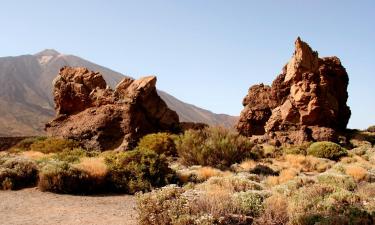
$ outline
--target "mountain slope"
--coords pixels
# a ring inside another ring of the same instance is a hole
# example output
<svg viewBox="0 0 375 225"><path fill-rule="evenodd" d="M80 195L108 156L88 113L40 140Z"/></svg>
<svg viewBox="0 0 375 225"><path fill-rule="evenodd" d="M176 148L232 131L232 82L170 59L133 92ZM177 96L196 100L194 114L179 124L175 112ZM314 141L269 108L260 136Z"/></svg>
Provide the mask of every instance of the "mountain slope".
<svg viewBox="0 0 375 225"><path fill-rule="evenodd" d="M34 55L26 55L14 57L4 57L0 58L0 136L37 135L43 134L44 124L54 116L54 104L52 94L52 81L56 76L60 68L64 66L82 66L94 71L98 71L103 75L109 86L114 87L124 76L124 75L76 56L70 55L65 55L51 49L48 49ZM228 127L232 127L237 117L226 115L213 113L190 104L185 103L162 91L159 91L160 96L164 99L169 107L177 112L181 121L196 122L201 122L213 125L220 125Z"/></svg>

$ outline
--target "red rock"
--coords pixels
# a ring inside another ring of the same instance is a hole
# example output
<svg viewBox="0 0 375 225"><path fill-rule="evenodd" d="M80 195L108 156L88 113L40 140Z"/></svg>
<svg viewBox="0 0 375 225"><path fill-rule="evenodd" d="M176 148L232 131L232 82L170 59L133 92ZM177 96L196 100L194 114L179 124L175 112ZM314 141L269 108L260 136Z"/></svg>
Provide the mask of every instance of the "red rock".
<svg viewBox="0 0 375 225"><path fill-rule="evenodd" d="M177 132L179 127L179 118L175 111L170 110L162 99L158 95L156 89L156 77L152 76L134 80L130 78L124 78L117 86L115 90L106 88L106 84L101 74L97 73L91 72L84 68L70 68L66 67L61 69L60 73L54 81L54 98L56 106L57 115L55 119L46 125L47 135L73 139L81 142L87 149L98 150L121 149L129 149L135 146L140 138L149 133L164 131Z"/></svg>
<svg viewBox="0 0 375 225"><path fill-rule="evenodd" d="M289 136L289 140L282 140L281 142L298 142L313 140L332 140L336 138L335 132L343 130L346 128L351 113L349 108L346 103L348 97L347 88L349 79L345 69L341 64L340 60L336 57L319 58L318 53L312 50L309 45L297 38L295 45L295 51L292 58L283 69L282 73L276 78L271 87L261 85L262 89L257 86L253 86L249 91L243 102L245 107L241 114L237 128L240 133L248 136L268 133L275 133L274 137ZM290 134L285 134L286 130Z"/></svg>

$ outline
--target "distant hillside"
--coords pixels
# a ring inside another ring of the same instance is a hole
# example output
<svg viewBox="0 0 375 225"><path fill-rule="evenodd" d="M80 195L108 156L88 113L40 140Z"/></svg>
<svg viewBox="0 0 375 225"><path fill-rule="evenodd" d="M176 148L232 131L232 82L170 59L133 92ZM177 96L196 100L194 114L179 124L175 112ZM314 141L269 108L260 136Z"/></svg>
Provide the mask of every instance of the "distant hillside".
<svg viewBox="0 0 375 225"><path fill-rule="evenodd" d="M25 55L14 57L0 57L0 136L43 135L44 124L54 116L54 104L52 94L52 81L57 74L60 68L64 66L82 66L98 72L102 73L109 86L114 87L124 76L124 75L76 56L70 55L65 55L51 49L48 49L34 55ZM160 96L165 100L169 107L177 112L181 121L196 122L201 122L213 125L220 125L232 128L237 118L235 117L223 114L216 114L190 104L185 103L162 91L159 91Z"/></svg>

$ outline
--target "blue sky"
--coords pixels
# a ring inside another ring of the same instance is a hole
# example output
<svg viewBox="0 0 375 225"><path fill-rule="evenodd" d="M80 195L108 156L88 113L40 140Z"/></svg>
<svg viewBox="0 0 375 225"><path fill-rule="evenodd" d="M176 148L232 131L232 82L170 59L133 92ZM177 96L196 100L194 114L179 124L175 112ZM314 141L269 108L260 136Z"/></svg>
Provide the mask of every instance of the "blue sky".
<svg viewBox="0 0 375 225"><path fill-rule="evenodd" d="M282 1L218 0L169 0L136 0L132 1L118 0L68 0L60 1L44 0L2 1L0 9L0 56L17 55L35 53L47 48L53 48L63 53L77 55L125 74L135 77L153 74L158 76L158 88L164 90L182 100L218 113L238 115L242 109L241 102L251 85L262 82L268 84L279 74L282 68L292 55L296 37L299 36L322 56L338 55L346 69L350 77L349 92L349 104L352 110L352 116L348 126L354 128L365 128L371 124L375 124L375 84L374 80L375 50L375 1L322 0L308 1L286 0Z"/></svg>

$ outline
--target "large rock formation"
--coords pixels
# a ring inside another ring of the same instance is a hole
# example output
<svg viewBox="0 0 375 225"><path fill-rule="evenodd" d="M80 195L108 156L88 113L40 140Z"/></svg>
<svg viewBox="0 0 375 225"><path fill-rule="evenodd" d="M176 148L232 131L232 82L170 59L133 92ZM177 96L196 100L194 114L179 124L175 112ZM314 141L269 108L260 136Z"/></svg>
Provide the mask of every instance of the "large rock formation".
<svg viewBox="0 0 375 225"><path fill-rule="evenodd" d="M336 136L336 132L345 129L351 114L350 110L346 103L348 97L347 88L349 79L345 69L341 64L340 60L336 57L319 58L318 53L312 50L308 44L297 38L295 45L295 51L292 58L283 69L282 73L274 80L272 86L260 85L255 85L250 88L248 94L243 101L244 109L241 113L237 128L240 133L247 136L266 134L267 138L273 139L283 143L300 143L306 141L335 140Z"/></svg>
<svg viewBox="0 0 375 225"><path fill-rule="evenodd" d="M175 111L170 110L165 103L159 96L156 89L156 76L151 76L142 78L135 80L128 78L124 78L117 86L115 90L109 88L100 73L92 72L85 68L75 68L63 67L60 72L53 82L54 88L53 92L56 110L57 114L55 119L46 125L46 130L48 135L72 139L79 141L88 149L102 150L115 149L128 149L135 146L140 137L149 133L161 131L177 132L179 124L179 118Z"/></svg>

